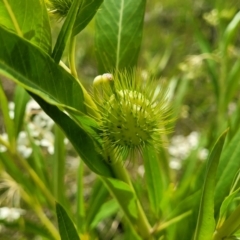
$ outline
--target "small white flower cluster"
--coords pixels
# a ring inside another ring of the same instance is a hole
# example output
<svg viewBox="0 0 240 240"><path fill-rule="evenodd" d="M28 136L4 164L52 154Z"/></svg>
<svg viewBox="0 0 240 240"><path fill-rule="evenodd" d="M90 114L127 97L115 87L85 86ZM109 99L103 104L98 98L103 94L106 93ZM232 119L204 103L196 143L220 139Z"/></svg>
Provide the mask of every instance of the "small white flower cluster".
<svg viewBox="0 0 240 240"><path fill-rule="evenodd" d="M28 158L32 153L32 149L30 139L31 138L33 139L35 144L40 146L46 149L49 154L54 154L54 135L51 130L54 124L53 120L46 115L41 109L39 105L34 100L30 100L26 107L25 119L26 117L26 127L25 125L26 130L20 132L18 136L17 143L17 150L24 158ZM9 114L12 119L14 118L14 103L10 101L9 106ZM0 136L4 141L8 142L8 137L6 133L0 134ZM3 152L7 150L4 146L0 145L0 152Z"/></svg>
<svg viewBox="0 0 240 240"><path fill-rule="evenodd" d="M199 141L199 133L197 132L191 132L188 136L178 135L173 137L171 141L170 145L168 149L170 156L170 168L175 169L177 170L181 168L181 162L189 156L190 152L198 147ZM198 158L201 160L205 160L207 158L208 154L208 150L203 148L204 149L199 150L198 154Z"/></svg>
<svg viewBox="0 0 240 240"><path fill-rule="evenodd" d="M20 218L20 216L24 214L26 212L22 209L16 208L15 208L4 207L0 208L0 220L7 220L9 222L14 221Z"/></svg>

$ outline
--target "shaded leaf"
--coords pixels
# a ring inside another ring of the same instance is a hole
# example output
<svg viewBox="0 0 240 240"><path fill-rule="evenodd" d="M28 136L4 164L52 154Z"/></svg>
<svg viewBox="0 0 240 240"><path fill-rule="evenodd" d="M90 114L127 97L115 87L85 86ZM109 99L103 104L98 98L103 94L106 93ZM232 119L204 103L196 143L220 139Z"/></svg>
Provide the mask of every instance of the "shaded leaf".
<svg viewBox="0 0 240 240"><path fill-rule="evenodd" d="M76 230L74 226L74 225L66 212L62 206L58 203L56 203L56 208L58 223L60 235L62 240L80 240L80 239Z"/></svg>
<svg viewBox="0 0 240 240"><path fill-rule="evenodd" d="M70 8L66 18L59 34L53 51L52 56L56 63L60 63L59 62L61 58L67 42L69 39L72 33L72 29L78 12L79 8L82 3L82 0L73 0L72 4Z"/></svg>
<svg viewBox="0 0 240 240"><path fill-rule="evenodd" d="M59 126L64 132L78 153L81 158L90 169L97 174L109 177L113 175L109 165L104 160L101 154L96 150L96 146L94 141L83 129L79 127L76 122L72 120L69 116L62 112L55 106L49 104L39 97L37 95L31 94L33 97L39 104L42 108Z"/></svg>
<svg viewBox="0 0 240 240"><path fill-rule="evenodd" d="M23 39L12 33L0 27L0 74L4 75L28 90L40 96L46 101L52 104L56 104L61 108L66 107L73 108L81 112L85 112L83 93L81 88L77 81L72 76L59 66L46 54Z"/></svg>

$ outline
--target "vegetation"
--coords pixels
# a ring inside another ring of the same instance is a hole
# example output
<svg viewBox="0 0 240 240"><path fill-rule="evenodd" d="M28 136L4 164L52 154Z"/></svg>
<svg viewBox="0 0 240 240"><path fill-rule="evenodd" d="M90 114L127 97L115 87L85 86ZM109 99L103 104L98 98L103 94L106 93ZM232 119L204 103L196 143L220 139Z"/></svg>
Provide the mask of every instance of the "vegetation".
<svg viewBox="0 0 240 240"><path fill-rule="evenodd" d="M0 79L17 83L13 99L9 99L1 83L0 88L0 107L3 123L0 134L0 239L60 239L64 240L121 239L201 240L240 239L240 204L239 200L240 138L239 122L240 118L239 88L240 68L239 30L240 20L240 3L234 0L193 1L121 0L40 0L30 1L0 0Z"/></svg>

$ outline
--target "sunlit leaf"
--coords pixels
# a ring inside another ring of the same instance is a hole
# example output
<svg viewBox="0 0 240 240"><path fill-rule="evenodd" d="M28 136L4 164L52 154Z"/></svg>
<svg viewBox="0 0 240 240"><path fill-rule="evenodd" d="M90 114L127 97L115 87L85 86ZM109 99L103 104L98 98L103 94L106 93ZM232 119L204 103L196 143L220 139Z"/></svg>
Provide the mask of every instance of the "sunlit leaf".
<svg viewBox="0 0 240 240"><path fill-rule="evenodd" d="M18 33L21 32L22 36L36 45L49 54L51 51L51 33L49 21L47 11L44 0L33 0L35 1L23 0L19 1L13 0L0 0L0 24Z"/></svg>
<svg viewBox="0 0 240 240"><path fill-rule="evenodd" d="M105 0L101 7L96 16L96 51L99 67L100 72L105 72L114 69L132 68L136 65L140 48L142 35L143 19L145 10L145 6L146 0L121 0L117 1L113 0Z"/></svg>

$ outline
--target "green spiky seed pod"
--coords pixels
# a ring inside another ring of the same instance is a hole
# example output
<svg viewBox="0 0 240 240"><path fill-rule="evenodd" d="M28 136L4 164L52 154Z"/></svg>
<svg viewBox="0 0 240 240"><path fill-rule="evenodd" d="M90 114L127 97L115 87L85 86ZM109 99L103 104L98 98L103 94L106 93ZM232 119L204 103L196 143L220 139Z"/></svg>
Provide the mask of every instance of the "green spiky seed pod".
<svg viewBox="0 0 240 240"><path fill-rule="evenodd" d="M73 0L46 0L47 6L48 4L49 12L55 16L60 20L66 17L70 8L72 4Z"/></svg>
<svg viewBox="0 0 240 240"><path fill-rule="evenodd" d="M163 87L159 87L151 80L143 81L139 75L135 73L130 74L125 72L116 74L110 79L109 74L97 77L95 82L98 86L98 95L95 91L95 97L101 116L100 128L105 150L104 154L106 159L110 162L118 160L125 160L128 156L132 157L137 152L141 152L146 145L153 145L157 150L162 143L162 135L167 133L169 129L166 129L166 125L169 121L170 113L170 109L166 92ZM99 84L102 83L101 91L99 91Z"/></svg>

